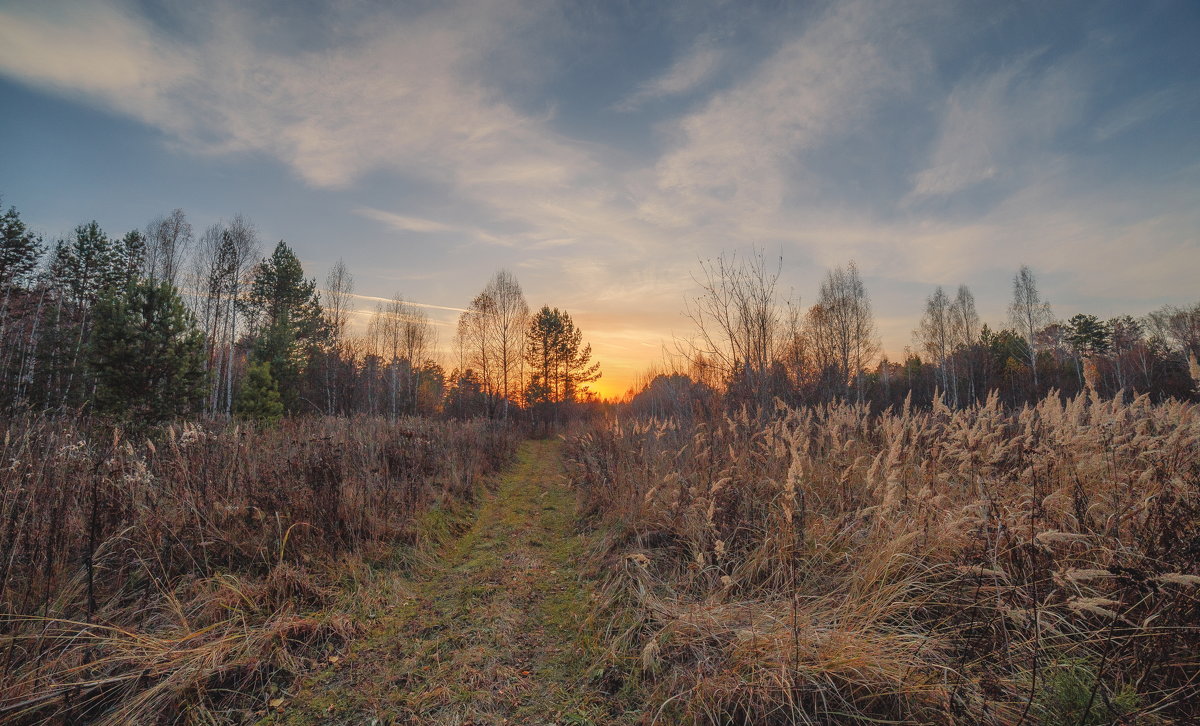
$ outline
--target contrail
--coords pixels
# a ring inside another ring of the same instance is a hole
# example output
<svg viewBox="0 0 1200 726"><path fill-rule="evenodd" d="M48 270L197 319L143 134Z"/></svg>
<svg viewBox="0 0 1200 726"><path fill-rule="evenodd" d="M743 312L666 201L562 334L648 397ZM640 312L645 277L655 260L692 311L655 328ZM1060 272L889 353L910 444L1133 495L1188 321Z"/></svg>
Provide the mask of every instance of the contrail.
<svg viewBox="0 0 1200 726"><path fill-rule="evenodd" d="M462 308L432 304L418 302L407 300L401 300L406 304L423 308L443 310L458 312L470 312ZM351 293L350 296L358 299L379 302L392 302L395 298L385 298ZM328 292L326 289L322 291Z"/></svg>

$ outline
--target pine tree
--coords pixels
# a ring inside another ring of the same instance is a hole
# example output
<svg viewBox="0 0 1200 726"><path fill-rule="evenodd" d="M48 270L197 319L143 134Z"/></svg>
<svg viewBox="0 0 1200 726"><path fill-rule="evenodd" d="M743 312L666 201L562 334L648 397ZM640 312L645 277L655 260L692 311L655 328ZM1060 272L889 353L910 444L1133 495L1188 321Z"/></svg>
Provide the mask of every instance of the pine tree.
<svg viewBox="0 0 1200 726"><path fill-rule="evenodd" d="M95 385L93 404L97 412L140 422L156 423L195 411L203 399L207 381L204 365L204 339L179 294L167 283L158 284L136 280L123 289L109 288L94 306L89 366Z"/></svg>
<svg viewBox="0 0 1200 726"><path fill-rule="evenodd" d="M284 406L282 402L278 385L271 373L270 362L263 361L250 363L237 396L234 409L237 417L272 426L280 420L284 412Z"/></svg>
<svg viewBox="0 0 1200 726"><path fill-rule="evenodd" d="M1094 315L1084 314L1073 315L1067 322L1067 342L1079 356L1097 355L1107 352L1109 345L1109 330L1107 325Z"/></svg>
<svg viewBox="0 0 1200 726"><path fill-rule="evenodd" d="M146 240L139 230L132 230L119 240L115 240L111 245L110 262L107 271L107 285L123 288L139 279L146 258Z"/></svg>
<svg viewBox="0 0 1200 726"><path fill-rule="evenodd" d="M591 362L591 345L583 343L581 330L577 329L569 314L556 308L545 306L531 318L526 335L525 361L532 371L526 391L526 401L531 404L572 402L587 389L583 385L600 378L599 364Z"/></svg>
<svg viewBox="0 0 1200 726"><path fill-rule="evenodd" d="M0 218L0 284L6 289L23 283L36 267L43 250L42 240L31 232L22 220L15 208L11 207Z"/></svg>
<svg viewBox="0 0 1200 726"><path fill-rule="evenodd" d="M21 219L15 208L10 207L8 211L0 216L0 400L7 404L17 399L21 375L28 360L32 359L27 331L40 314L40 301L45 298L29 290L33 275L43 251L42 241L30 231Z"/></svg>
<svg viewBox="0 0 1200 726"><path fill-rule="evenodd" d="M238 301L238 308L249 318L254 342L252 356L256 362L270 362L272 375L278 385L286 410L295 410L299 404L299 391L303 364L315 354L327 335L327 328L314 280L306 279L300 261L284 242L280 241L271 256L261 261L255 268L253 281L247 299Z"/></svg>
<svg viewBox="0 0 1200 726"><path fill-rule="evenodd" d="M298 406L298 383L300 376L301 352L297 342L296 332L286 315L260 332L253 344L251 351L251 359L255 362L268 364L273 381L279 384L281 399L286 409L293 410Z"/></svg>
<svg viewBox="0 0 1200 726"><path fill-rule="evenodd" d="M106 286L112 285L116 277L113 270L116 261L112 242L94 220L76 227L73 239L56 245L52 262L52 271L67 294L69 302L86 307L95 303Z"/></svg>

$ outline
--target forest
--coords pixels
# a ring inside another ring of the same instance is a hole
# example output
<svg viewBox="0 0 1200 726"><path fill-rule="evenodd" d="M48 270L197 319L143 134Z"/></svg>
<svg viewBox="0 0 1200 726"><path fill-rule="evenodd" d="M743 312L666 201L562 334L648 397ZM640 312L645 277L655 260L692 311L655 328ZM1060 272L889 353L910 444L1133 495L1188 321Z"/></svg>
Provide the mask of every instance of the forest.
<svg viewBox="0 0 1200 726"><path fill-rule="evenodd" d="M195 413L208 416L355 415L540 418L597 398L586 389L601 371L569 313L546 305L532 314L517 278L501 269L466 306L450 341L442 341L422 306L397 295L369 311L366 325L352 324L357 309L353 274L338 260L318 286L283 240L265 257L253 223L238 215L197 235L179 208L119 238L109 238L95 221L79 225L71 236L48 245L11 206L0 220L1 339L0 402L6 410L73 410L153 423ZM1106 396L1147 394L1154 400L1193 397L1200 372L1200 305L1163 307L1140 318L1124 314L1107 320L1083 312L1058 320L1027 266L1015 275L1008 319L994 328L980 319L969 287L933 290L901 361L883 356L868 294L854 262L827 272L812 307L779 298L781 260L774 266L759 250L700 262L696 297L681 302L695 334L672 342L674 352L648 371L633 406L656 415L663 405L688 408L690 399L764 408L775 399L798 405L847 399L881 408L910 401L928 407L939 396L952 408L980 403L994 390L1008 406L1037 401L1051 392L1068 397L1089 389Z"/></svg>
<svg viewBox="0 0 1200 726"><path fill-rule="evenodd" d="M352 273L340 260L322 277L311 275L285 241L265 246L252 222L240 215L197 232L178 208L116 238L89 221L61 240L43 240L11 206L0 218L0 723L155 723L1030 724L1191 723L1200 709L1200 303L1105 319L1082 311L1060 320L1028 266L1015 271L1006 321L982 321L969 287L931 290L901 359L884 356L869 294L854 261L827 271L810 306L782 295L782 263L755 249L700 261L681 311L691 328L622 400L603 400L590 389L603 370L568 310L530 306L515 275L499 269L468 302L444 341L421 303L396 296L361 311Z"/></svg>

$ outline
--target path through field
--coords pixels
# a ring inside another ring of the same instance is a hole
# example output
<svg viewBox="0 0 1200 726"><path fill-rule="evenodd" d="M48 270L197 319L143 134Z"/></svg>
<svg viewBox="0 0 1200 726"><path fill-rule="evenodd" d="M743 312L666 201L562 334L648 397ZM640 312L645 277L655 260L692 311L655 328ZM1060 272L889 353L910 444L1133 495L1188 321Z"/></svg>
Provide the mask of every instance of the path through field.
<svg viewBox="0 0 1200 726"><path fill-rule="evenodd" d="M558 444L549 440L525 442L516 463L483 502L467 532L445 547L436 562L386 581L388 593L364 636L324 671L301 683L271 719L290 723L401 724L616 724L636 722L637 715L616 713L589 676L590 661L581 651L580 619L588 613L591 591L578 572L582 546L576 531L573 496L563 482Z"/></svg>

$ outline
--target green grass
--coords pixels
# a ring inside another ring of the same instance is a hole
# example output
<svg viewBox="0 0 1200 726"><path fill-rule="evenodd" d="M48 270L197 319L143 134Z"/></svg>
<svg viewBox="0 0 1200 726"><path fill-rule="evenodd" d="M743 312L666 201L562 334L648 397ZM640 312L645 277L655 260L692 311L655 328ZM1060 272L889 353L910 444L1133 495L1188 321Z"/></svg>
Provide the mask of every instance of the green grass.
<svg viewBox="0 0 1200 726"><path fill-rule="evenodd" d="M265 723L353 723L492 724L632 724L639 714L614 712L615 699L599 690L597 640L583 626L592 604L591 584L579 574L585 546L577 532L573 494L562 482L558 443L532 440L521 448L516 464L496 482L473 513L432 510L420 520L419 538L436 546L421 566L380 573L363 585L360 602L387 602L344 656L298 684Z"/></svg>

